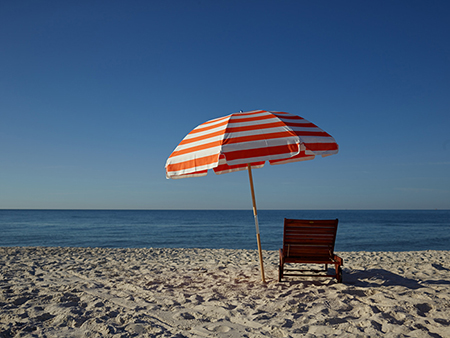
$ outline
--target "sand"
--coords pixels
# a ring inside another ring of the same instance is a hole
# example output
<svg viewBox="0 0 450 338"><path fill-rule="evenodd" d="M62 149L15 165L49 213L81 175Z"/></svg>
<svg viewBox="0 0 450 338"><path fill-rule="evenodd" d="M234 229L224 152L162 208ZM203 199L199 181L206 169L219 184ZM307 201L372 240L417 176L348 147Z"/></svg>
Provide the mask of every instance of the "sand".
<svg viewBox="0 0 450 338"><path fill-rule="evenodd" d="M304 278L278 283L278 252L264 251L267 284L261 284L257 251L240 250L172 249L41 248L2 247L0 253L0 337L334 337L450 337L450 251L388 252L344 252L338 253L344 260L344 283L339 284L334 280Z"/></svg>

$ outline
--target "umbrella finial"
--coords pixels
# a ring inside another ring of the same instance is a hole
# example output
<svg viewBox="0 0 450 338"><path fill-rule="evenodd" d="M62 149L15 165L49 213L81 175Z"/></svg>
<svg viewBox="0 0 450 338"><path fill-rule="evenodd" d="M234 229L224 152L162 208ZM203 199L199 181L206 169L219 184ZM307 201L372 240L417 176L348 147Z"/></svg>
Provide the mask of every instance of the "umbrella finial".
<svg viewBox="0 0 450 338"><path fill-rule="evenodd" d="M239 113L243 113L243 110L240 110Z"/></svg>

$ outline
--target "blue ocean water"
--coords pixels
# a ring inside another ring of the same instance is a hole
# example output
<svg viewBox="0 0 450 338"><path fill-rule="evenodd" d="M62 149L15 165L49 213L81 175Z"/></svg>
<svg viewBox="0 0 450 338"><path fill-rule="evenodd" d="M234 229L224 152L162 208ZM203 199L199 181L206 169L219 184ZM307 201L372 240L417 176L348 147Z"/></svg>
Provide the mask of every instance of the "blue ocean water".
<svg viewBox="0 0 450 338"><path fill-rule="evenodd" d="M141 248L156 247L183 248L204 248L253 249L257 248L253 215L251 210L0 210L0 246L47 246L80 247ZM262 246L263 250L277 250L282 246L283 218L330 219L339 218L339 224L335 251L401 251L424 250L450 250L450 210L275 210L258 210Z"/></svg>

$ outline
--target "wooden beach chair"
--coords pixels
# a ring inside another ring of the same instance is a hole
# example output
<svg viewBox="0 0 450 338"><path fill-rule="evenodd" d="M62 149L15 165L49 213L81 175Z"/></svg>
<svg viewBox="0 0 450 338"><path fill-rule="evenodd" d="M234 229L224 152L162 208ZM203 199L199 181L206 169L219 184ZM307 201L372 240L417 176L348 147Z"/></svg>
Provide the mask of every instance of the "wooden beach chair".
<svg viewBox="0 0 450 338"><path fill-rule="evenodd" d="M343 259L334 254L334 247L338 223L338 219L332 220L310 220L284 219L283 247L280 250L279 279L281 283L283 276L303 276L326 277L336 278L339 283L342 282L342 271ZM283 266L287 263L316 264L325 265L325 270L314 270L288 269ZM334 264L335 268L335 274L328 274L328 264Z"/></svg>

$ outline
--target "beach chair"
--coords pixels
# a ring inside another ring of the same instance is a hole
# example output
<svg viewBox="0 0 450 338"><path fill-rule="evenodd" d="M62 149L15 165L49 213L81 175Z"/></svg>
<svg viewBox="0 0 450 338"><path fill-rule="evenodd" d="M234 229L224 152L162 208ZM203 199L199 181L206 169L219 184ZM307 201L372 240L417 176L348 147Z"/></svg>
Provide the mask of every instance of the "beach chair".
<svg viewBox="0 0 450 338"><path fill-rule="evenodd" d="M338 219L332 220L310 220L284 219L283 247L280 249L279 278L280 283L284 276L303 276L326 277L336 278L338 283L342 282L342 271L343 259L334 254L334 247L338 223ZM288 269L284 265L288 263L314 264L325 265L325 270ZM335 268L335 274L328 274L328 264L334 264Z"/></svg>

